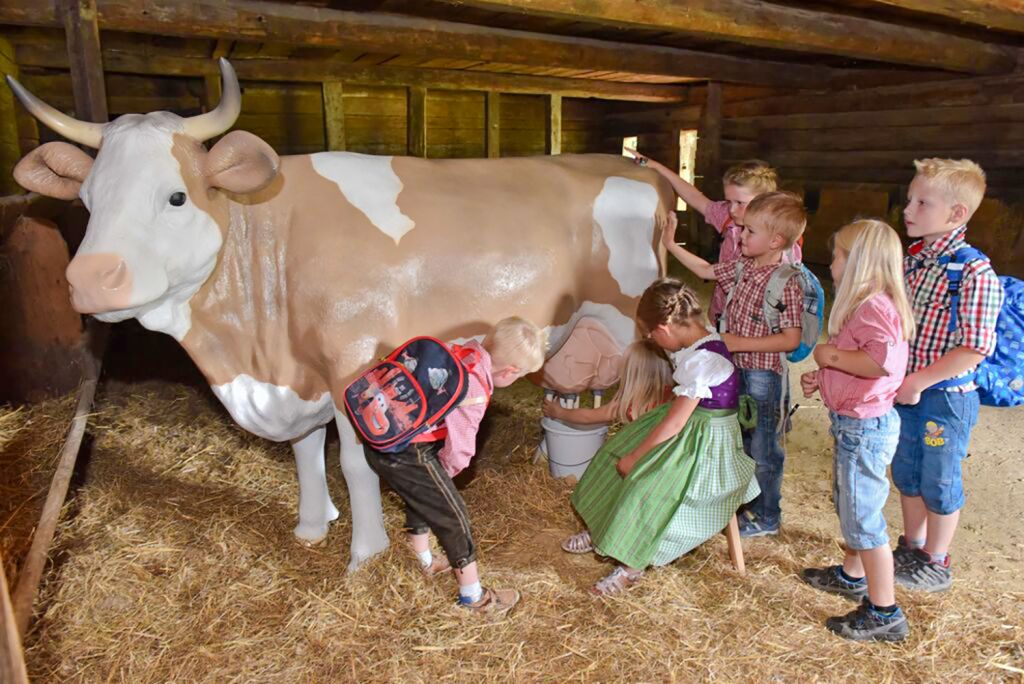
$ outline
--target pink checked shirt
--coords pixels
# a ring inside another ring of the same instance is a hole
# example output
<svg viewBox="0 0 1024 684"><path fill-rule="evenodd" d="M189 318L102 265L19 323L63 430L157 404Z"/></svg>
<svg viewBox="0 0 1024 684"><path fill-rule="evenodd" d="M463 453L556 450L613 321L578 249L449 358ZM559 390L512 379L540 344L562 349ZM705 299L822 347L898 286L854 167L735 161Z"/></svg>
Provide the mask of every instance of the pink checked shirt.
<svg viewBox="0 0 1024 684"><path fill-rule="evenodd" d="M730 215L728 201L709 202L704 215L705 221L714 227L723 239L719 252L718 261L723 262L733 261L741 256L740 243L741 227L734 224ZM716 325L718 318L724 310L726 299L726 291L720 282L715 286L708 312L709 320ZM802 258L802 248L798 242L788 252L783 254L783 261L788 262L800 262Z"/></svg>
<svg viewBox="0 0 1024 684"><path fill-rule="evenodd" d="M889 374L880 378L861 378L833 368L820 369L818 377L821 395L824 404L832 411L845 416L862 419L882 416L892 409L895 396L904 378L908 365L909 345L902 333L902 327L896 308L887 294L877 294L862 303L850 317L837 335L828 341L842 351L862 350Z"/></svg>
<svg viewBox="0 0 1024 684"><path fill-rule="evenodd" d="M489 399L493 391L493 382L491 376L491 359L487 351L476 341L470 341L463 346L477 352L478 359L468 376L468 390L461 404L446 416L445 423L448 433L444 445L437 456L448 475L453 477L466 468L475 454L477 433L487 408Z"/></svg>

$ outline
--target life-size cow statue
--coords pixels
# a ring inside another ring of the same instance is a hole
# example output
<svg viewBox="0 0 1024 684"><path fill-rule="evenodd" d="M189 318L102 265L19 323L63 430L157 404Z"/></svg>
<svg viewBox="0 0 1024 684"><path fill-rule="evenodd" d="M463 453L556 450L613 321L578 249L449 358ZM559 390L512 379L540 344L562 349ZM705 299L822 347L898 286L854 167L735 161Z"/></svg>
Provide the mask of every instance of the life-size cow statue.
<svg viewBox="0 0 1024 684"><path fill-rule="evenodd" d="M298 539L312 543L326 537L329 522L339 515L328 492L323 452L326 424L336 419L341 438L341 464L350 497L353 527L350 569L386 547L379 487L343 410L342 390L366 364L416 334L452 339L478 336L501 317L518 314L550 329L553 351L583 314L599 319L623 348L635 337L633 317L638 296L659 273L654 228L673 206L670 188L653 173L616 156L592 155L492 160L430 160L333 152L280 158L262 139L241 130L228 133L208 150L201 143L229 130L240 112L241 93L232 67L222 59L223 98L215 110L186 119L167 112L125 115L106 125L80 122L50 107L8 78L20 101L42 122L68 139L99 150L95 160L68 143L50 142L35 149L17 165L15 176L24 188L62 199L80 197L91 214L85 238L67 270L74 309L111 323L135 317L147 328L174 336L195 361L234 420L248 432L293 445L299 479Z"/></svg>

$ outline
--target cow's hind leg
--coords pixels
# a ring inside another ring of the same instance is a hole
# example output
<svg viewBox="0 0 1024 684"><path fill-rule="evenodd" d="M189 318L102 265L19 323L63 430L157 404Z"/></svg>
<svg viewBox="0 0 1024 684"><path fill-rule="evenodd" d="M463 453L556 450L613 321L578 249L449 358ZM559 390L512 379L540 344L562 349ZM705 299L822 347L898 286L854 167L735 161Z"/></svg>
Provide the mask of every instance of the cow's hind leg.
<svg viewBox="0 0 1024 684"><path fill-rule="evenodd" d="M314 429L304 436L291 442L296 462L299 485L299 522L293 532L301 543L312 545L321 542L327 535L329 522L337 518L339 513L331 500L326 479L324 453L326 426L321 426Z"/></svg>
<svg viewBox="0 0 1024 684"><path fill-rule="evenodd" d="M335 412L341 445L340 461L349 494L352 522L351 556L348 571L354 570L371 557L385 550L389 542L384 526L379 480L367 463L361 445L357 439L354 428L346 415Z"/></svg>

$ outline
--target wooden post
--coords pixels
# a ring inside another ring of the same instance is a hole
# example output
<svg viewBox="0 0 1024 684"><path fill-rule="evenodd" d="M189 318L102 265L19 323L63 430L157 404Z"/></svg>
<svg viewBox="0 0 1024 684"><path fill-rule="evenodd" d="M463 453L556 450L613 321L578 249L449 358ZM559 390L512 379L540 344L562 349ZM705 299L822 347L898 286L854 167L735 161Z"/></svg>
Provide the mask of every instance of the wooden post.
<svg viewBox="0 0 1024 684"><path fill-rule="evenodd" d="M343 97L343 83L339 81L325 81L322 85L322 93L327 149L333 151L342 151L346 149L345 123L345 115Z"/></svg>
<svg viewBox="0 0 1024 684"><path fill-rule="evenodd" d="M715 186L719 181L721 173L722 88L720 83L710 82L707 87L707 96L702 112L698 132L695 177L696 185L704 194L709 196L717 193ZM696 229L692 231L703 256L710 257L714 243L713 234L709 231L700 229L701 219L695 216L697 212L691 212L692 220L696 222Z"/></svg>
<svg viewBox="0 0 1024 684"><path fill-rule="evenodd" d="M408 152L410 156L426 158L426 96L427 88L418 86L408 88L408 135L407 140Z"/></svg>
<svg viewBox="0 0 1024 684"><path fill-rule="evenodd" d="M20 638L12 607L2 560L0 558L0 682L15 684L28 684L28 680Z"/></svg>
<svg viewBox="0 0 1024 684"><path fill-rule="evenodd" d="M18 194L23 191L14 180L12 170L21 157L19 128L16 113L21 108L15 105L15 99L12 91L7 87L0 89L0 195ZM0 37L0 72L17 77L18 71L11 43L6 39Z"/></svg>
<svg viewBox="0 0 1024 684"><path fill-rule="evenodd" d="M500 157L500 118L501 96L500 92L488 91L486 94L486 107L485 124L486 128L485 141L486 156L489 158L496 158Z"/></svg>
<svg viewBox="0 0 1024 684"><path fill-rule="evenodd" d="M561 153L562 113L562 96L557 94L553 94L548 96L546 103L547 114L546 119L546 128L545 151L547 154L556 155Z"/></svg>
<svg viewBox="0 0 1024 684"><path fill-rule="evenodd" d="M62 10L75 104L75 115L77 119L105 124L109 118L108 114L96 6L95 0L60 0L60 6Z"/></svg>

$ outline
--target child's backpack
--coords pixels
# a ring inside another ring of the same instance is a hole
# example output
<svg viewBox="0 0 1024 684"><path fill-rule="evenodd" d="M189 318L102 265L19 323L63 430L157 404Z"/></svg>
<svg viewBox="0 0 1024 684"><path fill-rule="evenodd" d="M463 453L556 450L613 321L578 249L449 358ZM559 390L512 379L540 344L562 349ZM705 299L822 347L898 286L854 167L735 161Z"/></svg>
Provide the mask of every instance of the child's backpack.
<svg viewBox="0 0 1024 684"><path fill-rule="evenodd" d="M781 332L780 322L781 312L785 310L783 299L784 288L791 278L796 278L803 294L802 328L800 345L794 350L784 355L790 362L798 362L806 358L814 348L823 330L825 301L823 289L817 277L802 263L783 263L774 270L767 285L763 307L764 320L773 335ZM735 283L740 283L745 263L741 259L736 261ZM730 291L726 301L727 309L736 290L735 286ZM722 316L720 323L721 332L727 332L725 321L726 316Z"/></svg>
<svg viewBox="0 0 1024 684"><path fill-rule="evenodd" d="M999 280L1004 292L1004 301L996 323L996 347L992 354L983 360L972 374L940 383L936 386L949 387L973 381L977 384L981 403L986 405L1008 407L1024 404L1024 281L1008 276L1000 276ZM968 246L957 250L953 255L940 257L937 261L945 266L951 303L948 331L953 333L958 327L958 309L963 268L969 260L991 261L987 256L975 248Z"/></svg>
<svg viewBox="0 0 1024 684"><path fill-rule="evenodd" d="M401 452L417 437L434 428L463 400L468 388L468 371L476 362L474 350L456 345L448 346L432 337L417 337L408 341L361 375L344 390L344 402L351 418L364 441L376 450L387 453Z"/></svg>

